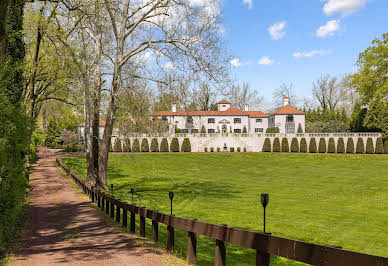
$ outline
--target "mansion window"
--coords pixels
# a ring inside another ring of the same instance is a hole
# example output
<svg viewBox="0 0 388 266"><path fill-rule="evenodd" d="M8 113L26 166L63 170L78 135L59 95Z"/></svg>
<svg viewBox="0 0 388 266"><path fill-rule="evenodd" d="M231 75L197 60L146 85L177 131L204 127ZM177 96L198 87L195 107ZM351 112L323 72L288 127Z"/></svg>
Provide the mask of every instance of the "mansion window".
<svg viewBox="0 0 388 266"><path fill-rule="evenodd" d="M262 122L262 118L256 118L256 121L257 123Z"/></svg>
<svg viewBox="0 0 388 266"><path fill-rule="evenodd" d="M215 133L215 129L208 129L208 133Z"/></svg>
<svg viewBox="0 0 388 266"><path fill-rule="evenodd" d="M162 116L162 120L167 121L167 116Z"/></svg>
<svg viewBox="0 0 388 266"><path fill-rule="evenodd" d="M192 116L187 116L187 123L188 123L192 124L193 122L193 120Z"/></svg>
<svg viewBox="0 0 388 266"><path fill-rule="evenodd" d="M255 128L255 133L262 133L263 132L263 128Z"/></svg>
<svg viewBox="0 0 388 266"><path fill-rule="evenodd" d="M241 129L234 129L234 133L241 133Z"/></svg>
<svg viewBox="0 0 388 266"><path fill-rule="evenodd" d="M241 118L234 118L234 123L237 124L241 124Z"/></svg>
<svg viewBox="0 0 388 266"><path fill-rule="evenodd" d="M294 122L294 120L293 117L294 119L293 115L287 115L286 120L286 122Z"/></svg>
<svg viewBox="0 0 388 266"><path fill-rule="evenodd" d="M200 131L197 129L193 129L192 128L191 133L198 133Z"/></svg>
<svg viewBox="0 0 388 266"><path fill-rule="evenodd" d="M181 132L184 133L188 133L188 129L182 129Z"/></svg>
<svg viewBox="0 0 388 266"><path fill-rule="evenodd" d="M208 124L215 124L215 118L208 118Z"/></svg>

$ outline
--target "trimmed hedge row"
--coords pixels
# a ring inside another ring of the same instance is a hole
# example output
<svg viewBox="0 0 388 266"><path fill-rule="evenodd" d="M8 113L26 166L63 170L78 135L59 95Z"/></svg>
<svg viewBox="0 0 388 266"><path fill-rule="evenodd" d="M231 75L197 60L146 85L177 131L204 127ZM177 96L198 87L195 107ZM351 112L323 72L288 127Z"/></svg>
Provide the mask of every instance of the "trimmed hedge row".
<svg viewBox="0 0 388 266"><path fill-rule="evenodd" d="M184 138L183 142L181 147L179 147L179 142L177 138L173 138L169 147L167 139L163 138L160 144L160 149L159 144L157 138L152 138L150 146L147 138L143 138L140 145L139 139L135 138L132 142L132 147L131 145L131 141L127 138L122 141L118 138L116 138L112 147L110 151L119 152L170 152L168 151L175 152L191 152L191 144L189 138Z"/></svg>

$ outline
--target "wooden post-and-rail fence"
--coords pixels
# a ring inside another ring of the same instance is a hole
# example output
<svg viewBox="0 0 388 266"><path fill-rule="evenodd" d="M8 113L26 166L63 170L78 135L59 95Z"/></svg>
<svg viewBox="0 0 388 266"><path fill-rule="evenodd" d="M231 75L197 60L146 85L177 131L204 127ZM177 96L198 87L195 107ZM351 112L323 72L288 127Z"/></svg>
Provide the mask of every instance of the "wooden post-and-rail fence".
<svg viewBox="0 0 388 266"><path fill-rule="evenodd" d="M188 264L196 264L196 257L197 235L202 235L215 239L215 255L214 262L217 266L226 264L226 244L231 243L239 246L256 250L256 265L263 265L268 266L270 263L270 254L301 262L312 265L348 266L388 266L388 258L360 253L346 250L333 246L327 246L304 242L275 236L267 234L228 227L227 225L219 225L202 222L195 219L189 219L161 213L156 211L123 202L91 187L83 180L62 163L61 159L57 157L56 161L66 173L70 175L73 179L94 202L109 215L113 218L115 213L117 222L122 221L122 226L127 227L127 219L128 211L130 214L130 232L135 233L135 223L136 215L140 216L140 236L145 237L146 225L146 219L152 219L152 241L158 241L158 224L161 223L167 225L167 250L171 252L174 250L174 228L188 232L187 253L187 260ZM120 217L122 209L122 220Z"/></svg>

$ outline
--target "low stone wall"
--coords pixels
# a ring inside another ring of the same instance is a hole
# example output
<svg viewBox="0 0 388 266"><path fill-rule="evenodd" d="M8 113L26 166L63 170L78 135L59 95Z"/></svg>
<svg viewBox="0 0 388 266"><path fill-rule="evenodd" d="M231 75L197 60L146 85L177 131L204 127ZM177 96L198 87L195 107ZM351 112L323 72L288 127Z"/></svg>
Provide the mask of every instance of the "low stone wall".
<svg viewBox="0 0 388 266"><path fill-rule="evenodd" d="M289 146L291 146L291 142L294 137L297 138L299 143L302 138L306 139L308 145L311 138L315 138L318 147L320 138L324 138L326 142L326 149L328 144L329 138L333 138L335 142L335 146L337 147L338 139L342 137L344 139L345 147L349 138L353 138L355 148L359 137L363 138L364 145L364 149L366 149L367 138L372 138L374 147L375 147L377 138L381 137L381 133L315 133L293 134L275 134L169 134L133 134L127 137L130 139L132 145L135 138L139 139L140 144L143 138L147 138L150 146L152 138L157 138L159 146L163 138L166 138L170 147L172 138L177 137L180 148L185 137L190 139L192 153L193 152L204 152L206 146L209 152L212 146L216 152L218 147L222 151L229 151L232 146L236 152L239 146L242 152L245 148L247 152L261 152L266 138L269 138L271 142L271 148L275 138L279 138L280 143L284 137L288 139ZM112 138L112 146L115 140L118 136ZM120 137L122 144L125 137Z"/></svg>

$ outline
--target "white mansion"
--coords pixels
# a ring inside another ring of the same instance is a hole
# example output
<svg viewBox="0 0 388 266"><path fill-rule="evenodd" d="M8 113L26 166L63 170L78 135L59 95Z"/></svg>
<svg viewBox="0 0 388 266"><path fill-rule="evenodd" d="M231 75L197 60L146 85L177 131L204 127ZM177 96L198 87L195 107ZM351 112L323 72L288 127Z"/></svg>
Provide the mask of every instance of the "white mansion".
<svg viewBox="0 0 388 266"><path fill-rule="evenodd" d="M267 128L279 127L279 133L297 133L299 123L304 133L305 131L305 114L301 111L290 105L288 97L284 97L284 106L271 114L267 114L261 111L250 111L247 103L243 110L233 107L228 101L223 100L218 103L218 111L177 111L177 105L173 103L171 111L161 111L155 112L152 116L159 119L167 120L169 124L170 132L174 133L176 128L182 129L182 133L199 133L204 126L207 133L244 133L245 129L247 133L265 133Z"/></svg>

